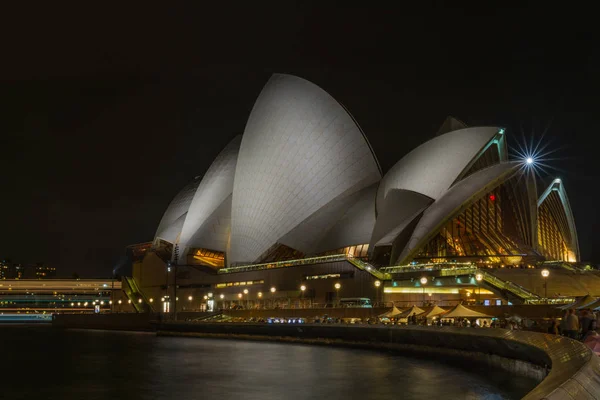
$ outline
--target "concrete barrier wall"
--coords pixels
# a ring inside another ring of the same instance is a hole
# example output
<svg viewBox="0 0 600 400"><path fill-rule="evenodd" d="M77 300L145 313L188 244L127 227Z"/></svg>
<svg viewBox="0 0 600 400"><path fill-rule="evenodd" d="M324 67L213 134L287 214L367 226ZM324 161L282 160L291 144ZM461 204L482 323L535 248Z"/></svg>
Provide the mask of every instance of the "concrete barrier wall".
<svg viewBox="0 0 600 400"><path fill-rule="evenodd" d="M527 375L534 376L541 371L550 370L549 374L524 398L529 399L545 399L600 398L600 359L581 343L562 337L540 333L511 331L500 329L480 329L445 327L394 326L390 327L374 326L345 326L321 324L291 324L273 325L269 324L193 323L174 322L161 324L158 329L160 334L189 335L197 335L207 337L222 337L239 338L245 336L276 340L280 338L295 338L297 342L330 344L341 342L346 344L388 349L396 347L401 350L417 351L421 350L437 357L451 355L477 358L486 361L493 361L490 357L501 357L504 361L495 361L497 365L522 375L528 364L534 372Z"/></svg>
<svg viewBox="0 0 600 400"><path fill-rule="evenodd" d="M276 309L226 310L222 313L234 317L242 317L246 318L253 317L257 318L280 317L289 317L293 318L304 317L314 317L326 314L331 317L338 318L365 318L375 317L391 310L391 306L386 308L338 308L304 309L300 308L294 309ZM502 306L468 306L474 310L495 317L504 317L508 315L517 315L528 318L535 319L563 317L564 311L559 310L555 305L516 305L512 306L504 305ZM178 320L192 319L209 315L211 313L190 312L178 312ZM443 307L449 309L452 307ZM422 307L419 303L417 306Z"/></svg>

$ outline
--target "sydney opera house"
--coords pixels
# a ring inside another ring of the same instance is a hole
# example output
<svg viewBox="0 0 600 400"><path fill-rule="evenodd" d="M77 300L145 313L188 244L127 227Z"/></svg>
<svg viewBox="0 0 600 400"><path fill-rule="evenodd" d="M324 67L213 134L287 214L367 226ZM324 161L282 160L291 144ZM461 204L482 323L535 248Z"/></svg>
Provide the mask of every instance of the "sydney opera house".
<svg viewBox="0 0 600 400"><path fill-rule="evenodd" d="M568 271L580 258L574 219L563 183L557 178L547 187L538 187L530 160L508 160L505 130L500 127L470 127L449 116L435 136L406 154L384 175L366 136L346 108L320 87L294 75L275 74L267 82L254 105L244 131L229 142L204 174L195 178L177 193L164 213L151 243L129 246L136 259L134 266L134 289L142 294L146 306L158 309L159 301L179 296L181 307L204 308L207 299L225 305L241 301L249 307L270 301L332 303L341 298L356 297L383 300L411 301L427 294L430 301L452 301L480 293L495 301L534 301L544 296L537 283L515 284L539 275L538 267L545 265ZM522 278L502 277L508 270L518 270ZM551 290L547 297L560 295Z"/></svg>

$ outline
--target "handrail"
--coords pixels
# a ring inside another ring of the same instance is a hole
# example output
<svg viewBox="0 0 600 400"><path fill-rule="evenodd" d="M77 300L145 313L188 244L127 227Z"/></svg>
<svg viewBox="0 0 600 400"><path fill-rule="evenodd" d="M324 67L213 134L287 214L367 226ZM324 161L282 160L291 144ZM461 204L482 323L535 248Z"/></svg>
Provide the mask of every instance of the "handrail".
<svg viewBox="0 0 600 400"><path fill-rule="evenodd" d="M348 261L358 268L367 272L368 272L379 279L384 280L391 280L391 275L380 271L370 264L362 260L352 257L348 257L347 260Z"/></svg>
<svg viewBox="0 0 600 400"><path fill-rule="evenodd" d="M217 271L218 274L224 274L245 272L269 269L291 267L312 264L339 261L348 261L356 267L369 273L379 279L386 280L392 279L390 275L382 272L370 264L357 258L342 254L335 255L313 257L268 263L254 264L222 268Z"/></svg>
<svg viewBox="0 0 600 400"><path fill-rule="evenodd" d="M126 282L126 286L127 286L124 290L125 294L126 294L137 313L139 313L143 312L143 309L141 305L136 301L137 299L133 297L135 294L135 283L132 284L133 279L128 277L124 277L124 281Z"/></svg>
<svg viewBox="0 0 600 400"><path fill-rule="evenodd" d="M519 285L512 282L503 280L492 274L488 272L483 271L482 273L484 281L500 289L506 290L510 292L524 301L535 300L539 300L540 296L526 289Z"/></svg>

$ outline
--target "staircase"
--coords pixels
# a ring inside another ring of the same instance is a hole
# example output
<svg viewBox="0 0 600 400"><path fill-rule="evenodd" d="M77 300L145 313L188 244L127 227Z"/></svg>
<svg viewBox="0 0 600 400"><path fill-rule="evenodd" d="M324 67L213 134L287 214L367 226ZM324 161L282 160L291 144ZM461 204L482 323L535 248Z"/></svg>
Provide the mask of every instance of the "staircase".
<svg viewBox="0 0 600 400"><path fill-rule="evenodd" d="M363 270L369 273L375 277L381 280L390 280L392 275L380 271L372 265L362 260L352 257L346 257L347 261L349 262L359 269Z"/></svg>
<svg viewBox="0 0 600 400"><path fill-rule="evenodd" d="M136 283L134 279L130 277L123 277L122 281L123 285L122 286L124 291L134 308L137 313L141 313L145 311L143 303L149 305L150 308L153 312L151 305L140 290ZM144 302L140 304L138 300L141 298Z"/></svg>
<svg viewBox="0 0 600 400"><path fill-rule="evenodd" d="M536 294L515 283L501 279L491 273L484 271L479 271L483 276L483 281L495 292L510 300L514 301L521 304L526 304L529 302L538 302L541 298Z"/></svg>

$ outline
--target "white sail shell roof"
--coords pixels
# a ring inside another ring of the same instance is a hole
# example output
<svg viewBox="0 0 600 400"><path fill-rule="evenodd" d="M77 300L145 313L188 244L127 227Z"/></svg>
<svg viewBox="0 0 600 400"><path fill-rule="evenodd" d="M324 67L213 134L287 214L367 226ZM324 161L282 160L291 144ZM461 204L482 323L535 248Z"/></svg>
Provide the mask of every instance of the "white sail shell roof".
<svg viewBox="0 0 600 400"><path fill-rule="evenodd" d="M230 216L222 213L229 213L230 207L223 204L232 194L237 159L242 136L238 135L220 152L203 177L190 204L187 216L181 232L179 243L181 248L199 247L208 248L212 250L225 251L224 247L215 248L215 243L224 243L228 241L229 230L227 226ZM204 227L210 218L212 227L215 224L220 225L219 229L214 229L208 226ZM213 215L218 208L222 209L219 215ZM213 234L221 237L212 237Z"/></svg>
<svg viewBox="0 0 600 400"><path fill-rule="evenodd" d="M169 242L174 243L180 233L190 205L198 187L201 181L200 177L196 177L181 190L174 198L169 205L160 222L155 235L155 239L160 238Z"/></svg>
<svg viewBox="0 0 600 400"><path fill-rule="evenodd" d="M233 193L230 262L253 262L272 245L318 210L340 196L349 195L380 180L381 176L377 162L365 137L353 119L339 103L318 86L295 76L276 74L267 82L254 106L246 126L242 141L236 169Z"/></svg>
<svg viewBox="0 0 600 400"><path fill-rule="evenodd" d="M377 210L382 209L385 198L390 190L401 189L417 192L436 200L447 191L463 171L499 131L498 127L472 127L449 132L434 138L414 149L394 165L385 175L380 184L377 197Z"/></svg>

